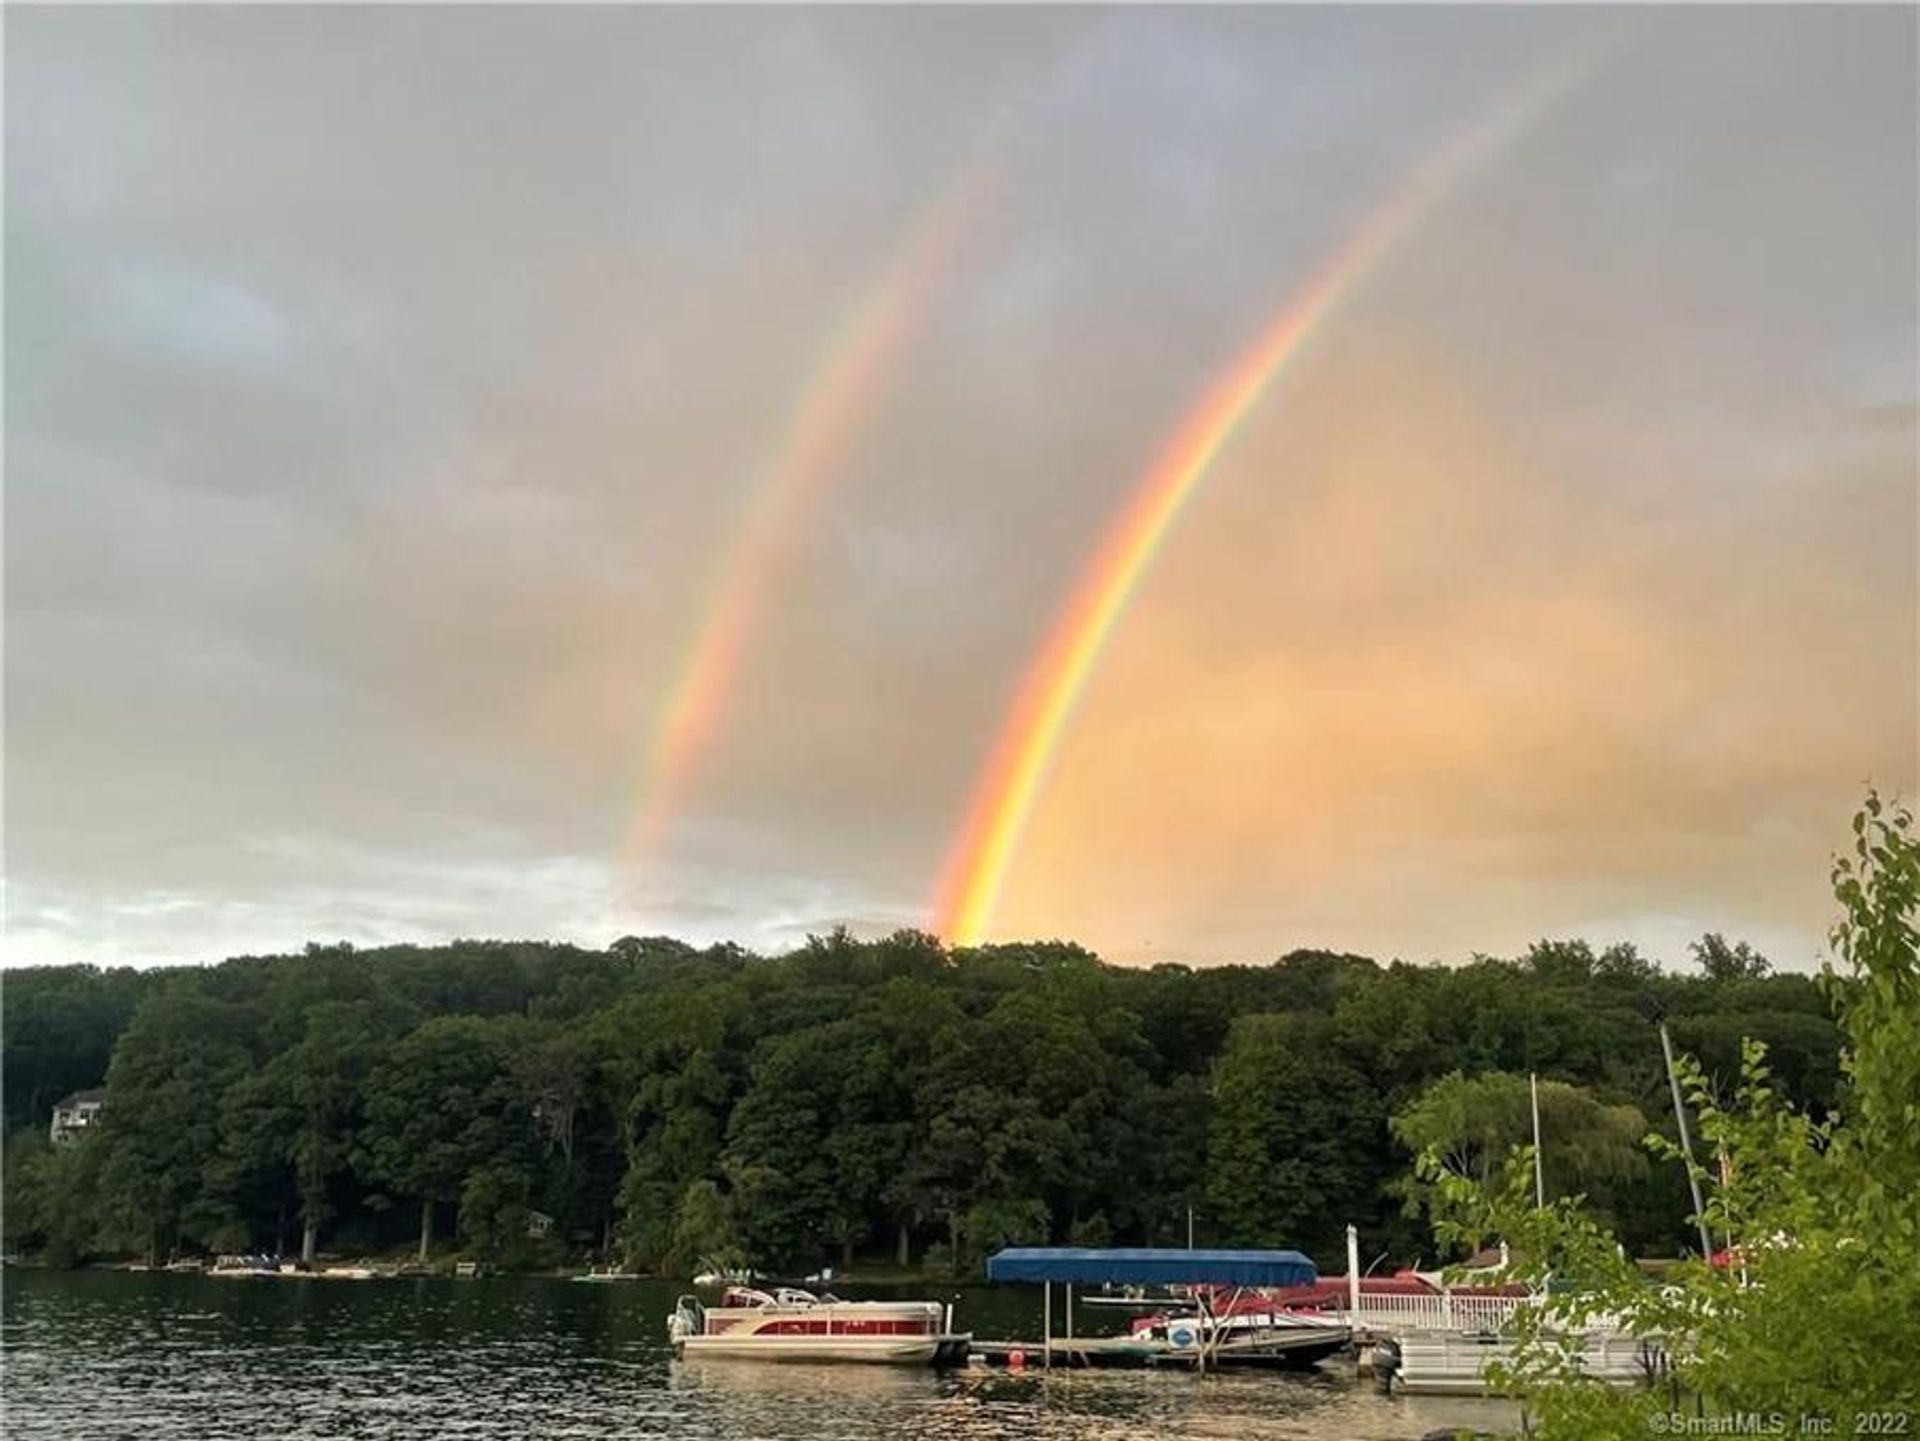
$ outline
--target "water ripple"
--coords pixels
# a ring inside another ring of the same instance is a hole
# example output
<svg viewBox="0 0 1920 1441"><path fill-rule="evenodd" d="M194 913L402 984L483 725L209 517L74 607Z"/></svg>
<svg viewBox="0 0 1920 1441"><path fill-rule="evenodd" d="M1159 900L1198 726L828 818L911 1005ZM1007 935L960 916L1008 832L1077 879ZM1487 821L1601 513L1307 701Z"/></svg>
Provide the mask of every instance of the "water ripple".
<svg viewBox="0 0 1920 1441"><path fill-rule="evenodd" d="M863 1441L908 1437L941 1441L1401 1441L1442 1425L1511 1429L1515 1414L1499 1402L1381 1399L1336 1367L1301 1376L1119 1372L1013 1375L975 1370L945 1375L910 1369L673 1360L663 1335L675 1288L647 1283L595 1287L532 1279L329 1282L103 1273L9 1273L0 1324L5 1376L0 1432L23 1441L137 1437L145 1441L273 1441L340 1436L388 1441L647 1438L697 1441ZM984 1336L1028 1334L1032 1298L1011 1291L965 1291L960 1315Z"/></svg>

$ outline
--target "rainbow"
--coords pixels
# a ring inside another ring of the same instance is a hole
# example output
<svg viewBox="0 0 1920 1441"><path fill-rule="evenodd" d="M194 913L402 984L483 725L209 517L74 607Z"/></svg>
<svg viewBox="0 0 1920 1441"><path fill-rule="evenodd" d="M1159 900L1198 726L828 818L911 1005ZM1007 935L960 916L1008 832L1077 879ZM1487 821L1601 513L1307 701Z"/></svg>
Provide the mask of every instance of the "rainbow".
<svg viewBox="0 0 1920 1441"><path fill-rule="evenodd" d="M796 397L760 485L726 553L696 627L658 707L646 747L640 793L628 839L628 857L637 864L654 854L722 724L742 663L785 562L838 477L895 361L914 331L991 186L992 176L977 168L966 173L924 212L893 259L845 318Z"/></svg>
<svg viewBox="0 0 1920 1441"><path fill-rule="evenodd" d="M1475 166L1485 160L1596 62L1599 52L1591 51L1554 67L1431 157L1332 254L1306 284L1290 296L1228 368L1208 387L1179 423L1109 526L1024 674L974 789L942 874L934 905L934 929L953 945L977 945L991 924L1009 869L1081 694L1136 589L1214 463L1278 377L1296 360L1365 276Z"/></svg>

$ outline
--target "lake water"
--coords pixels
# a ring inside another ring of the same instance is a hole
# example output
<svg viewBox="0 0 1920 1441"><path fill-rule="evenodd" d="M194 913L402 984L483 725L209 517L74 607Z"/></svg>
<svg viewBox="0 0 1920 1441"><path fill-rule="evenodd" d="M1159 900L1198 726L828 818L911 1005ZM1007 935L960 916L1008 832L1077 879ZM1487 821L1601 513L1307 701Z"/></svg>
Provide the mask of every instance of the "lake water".
<svg viewBox="0 0 1920 1441"><path fill-rule="evenodd" d="M1441 1398L1382 1398L1336 1359L1316 1372L1195 1376L1181 1372L936 1373L901 1368L675 1361L665 1341L665 1319L681 1287L653 1282L590 1284L531 1278L342 1281L234 1279L128 1273L7 1271L0 1314L5 1367L0 1428L8 1438L268 1441L272 1438L698 1438L702 1441L824 1441L828 1438L931 1438L935 1441L1149 1441L1302 1437L1314 1441L1408 1441L1440 1426L1517 1430L1517 1411L1504 1402ZM917 1289L916 1294L956 1300L956 1325L988 1339L1038 1336L1038 1295L1021 1288ZM1122 1328L1112 1314L1083 1321L1082 1332ZM849 1296L901 1294L848 1287Z"/></svg>

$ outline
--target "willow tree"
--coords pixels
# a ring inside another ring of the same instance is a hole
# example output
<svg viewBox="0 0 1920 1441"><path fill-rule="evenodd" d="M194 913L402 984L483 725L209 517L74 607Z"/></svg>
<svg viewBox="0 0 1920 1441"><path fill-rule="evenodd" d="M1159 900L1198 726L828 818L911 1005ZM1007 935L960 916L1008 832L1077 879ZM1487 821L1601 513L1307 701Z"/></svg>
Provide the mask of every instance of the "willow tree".
<svg viewBox="0 0 1920 1441"><path fill-rule="evenodd" d="M1448 1173L1486 1184L1499 1175L1512 1148L1531 1142L1535 1093L1529 1077L1500 1071L1471 1076L1455 1071L1437 1080L1389 1120L1394 1137L1415 1154L1433 1153ZM1641 1141L1648 1128L1645 1116L1632 1104L1608 1104L1587 1088L1556 1080L1542 1080L1537 1083L1542 1175L1548 1195L1603 1192L1646 1175L1649 1160ZM1410 1216L1426 1208L1431 1187L1417 1178L1396 1185Z"/></svg>

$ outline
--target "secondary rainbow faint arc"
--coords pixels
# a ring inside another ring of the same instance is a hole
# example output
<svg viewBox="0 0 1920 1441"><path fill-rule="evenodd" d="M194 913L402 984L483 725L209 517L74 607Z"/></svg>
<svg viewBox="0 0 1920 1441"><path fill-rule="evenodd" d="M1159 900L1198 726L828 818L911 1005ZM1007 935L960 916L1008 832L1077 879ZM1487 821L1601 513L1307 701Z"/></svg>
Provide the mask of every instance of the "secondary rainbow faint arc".
<svg viewBox="0 0 1920 1441"><path fill-rule="evenodd" d="M934 907L934 928L953 945L977 945L991 924L1010 866L1081 693L1135 590L1214 462L1268 390L1373 266L1467 173L1598 62L1599 51L1588 51L1548 71L1432 156L1332 254L1306 284L1290 295L1262 330L1187 412L1113 520L1033 658L971 794L965 818L943 871Z"/></svg>
<svg viewBox="0 0 1920 1441"><path fill-rule="evenodd" d="M842 322L795 399L761 485L740 524L687 648L666 689L649 736L641 788L627 847L630 860L641 861L657 849L723 720L750 642L766 610L783 562L845 467L849 452L874 407L892 363L919 325L956 249L995 185L992 172L977 167L961 176L912 229L898 252Z"/></svg>

